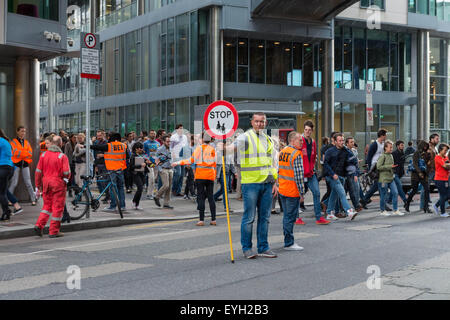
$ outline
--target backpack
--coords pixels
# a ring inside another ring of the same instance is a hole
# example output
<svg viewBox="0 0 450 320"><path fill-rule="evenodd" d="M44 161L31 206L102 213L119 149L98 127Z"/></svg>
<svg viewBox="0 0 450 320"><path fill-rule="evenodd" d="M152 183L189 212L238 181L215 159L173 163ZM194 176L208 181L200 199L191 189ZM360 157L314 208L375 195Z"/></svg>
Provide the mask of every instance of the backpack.
<svg viewBox="0 0 450 320"><path fill-rule="evenodd" d="M418 164L419 168L421 172L425 172L426 170L426 164L424 159L419 159ZM407 173L408 172L416 172L416 170L413 164L412 158L408 165Z"/></svg>

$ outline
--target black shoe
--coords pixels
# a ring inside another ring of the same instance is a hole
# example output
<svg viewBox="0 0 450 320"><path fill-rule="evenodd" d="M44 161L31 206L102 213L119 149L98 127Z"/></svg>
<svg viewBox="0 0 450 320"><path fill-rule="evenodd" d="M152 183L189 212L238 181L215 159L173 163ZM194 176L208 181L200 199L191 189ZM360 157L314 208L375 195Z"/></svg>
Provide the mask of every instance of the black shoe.
<svg viewBox="0 0 450 320"><path fill-rule="evenodd" d="M385 208L385 210L388 211L392 211L392 207L391 209L386 203Z"/></svg>
<svg viewBox="0 0 450 320"><path fill-rule="evenodd" d="M434 213L427 207L423 209L424 211L424 213Z"/></svg>
<svg viewBox="0 0 450 320"><path fill-rule="evenodd" d="M222 198L219 198L215 199L215 203L216 202L222 201Z"/></svg>
<svg viewBox="0 0 450 320"><path fill-rule="evenodd" d="M65 222L70 223L71 221L71 219L70 215L64 215L61 221L61 223L67 223Z"/></svg>
<svg viewBox="0 0 450 320"><path fill-rule="evenodd" d="M157 206L160 207L161 207L161 202L160 204L159 198L155 197L154 196L154 201Z"/></svg>
<svg viewBox="0 0 450 320"><path fill-rule="evenodd" d="M8 211L4 212L1 218L0 219L2 221L8 221L10 220L11 212L9 209Z"/></svg>
<svg viewBox="0 0 450 320"><path fill-rule="evenodd" d="M272 210L271 213L272 214L279 214L276 210Z"/></svg>
<svg viewBox="0 0 450 320"><path fill-rule="evenodd" d="M367 206L367 202L365 202L365 201L361 199L360 202L360 203L362 207L363 208L367 210L368 209Z"/></svg>
<svg viewBox="0 0 450 320"><path fill-rule="evenodd" d="M164 205L163 208L169 209L173 209L175 208L169 205Z"/></svg>
<svg viewBox="0 0 450 320"><path fill-rule="evenodd" d="M35 232L37 236L42 237L43 237L43 231L45 231L37 226L34 227L34 232Z"/></svg>
<svg viewBox="0 0 450 320"><path fill-rule="evenodd" d="M406 212L410 212L409 208L410 204L410 201L408 201L404 204L404 208Z"/></svg>
<svg viewBox="0 0 450 320"><path fill-rule="evenodd" d="M366 200L366 204L370 204L372 201L370 198L367 202Z"/></svg>

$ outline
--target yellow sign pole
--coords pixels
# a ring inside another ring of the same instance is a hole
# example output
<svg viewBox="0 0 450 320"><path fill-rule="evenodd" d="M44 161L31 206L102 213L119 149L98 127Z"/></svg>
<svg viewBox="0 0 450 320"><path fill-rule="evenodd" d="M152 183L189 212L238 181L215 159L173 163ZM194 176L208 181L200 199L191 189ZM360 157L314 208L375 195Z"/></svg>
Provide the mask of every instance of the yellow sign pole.
<svg viewBox="0 0 450 320"><path fill-rule="evenodd" d="M225 197L226 209L227 217L228 229L230 248L231 262L234 263L233 248L232 243L232 239L230 223L229 209L228 200L227 184L226 179L226 174L224 156L222 153L222 160L223 180L223 185Z"/></svg>

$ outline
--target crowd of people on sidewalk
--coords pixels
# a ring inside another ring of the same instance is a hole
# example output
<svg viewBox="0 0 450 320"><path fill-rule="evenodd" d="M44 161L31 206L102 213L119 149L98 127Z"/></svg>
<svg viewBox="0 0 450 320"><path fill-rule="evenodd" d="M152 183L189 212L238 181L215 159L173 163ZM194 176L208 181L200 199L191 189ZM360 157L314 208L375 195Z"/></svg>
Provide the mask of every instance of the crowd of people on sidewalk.
<svg viewBox="0 0 450 320"><path fill-rule="evenodd" d="M360 159L355 138L334 131L329 137L323 137L321 150L313 138L315 124L309 120L305 121L301 132L291 131L285 141L267 134L266 127L267 123L266 114L257 112L252 116L250 129L224 141L216 141L207 132L192 134L185 131L182 124L178 124L173 133L166 133L164 129L142 131L138 137L134 131L122 136L118 133L108 133L100 129L92 139L81 133L44 133L40 145L40 156L35 175L35 190L31 181L30 169L33 159L33 150L26 138L26 127L17 127L16 136L12 141L0 129L0 200L3 211L2 220L6 221L23 210L13 195L21 172L32 205L36 205L38 196L42 195L44 204L35 228L37 234L41 236L46 223L51 217L50 236L61 237L60 227L65 209L66 196L73 197L72 190L83 185L83 176L94 176L109 173L118 190L117 199L106 192L103 202L108 205L103 211L115 212L117 207L127 211L125 194L135 191L131 209L141 211L142 198L153 200L156 205L165 209L174 209L171 203L172 196L195 200L199 214L198 226L205 226L205 204L208 200L211 219L210 225L216 225L216 202L222 201L225 209L228 205L226 193L237 192L237 200L242 200L244 212L241 223L241 243L245 258L276 257L267 240L270 215L283 213L283 230L286 250L303 250L294 240L293 225L305 225L299 213L306 210L304 202L305 195L309 190L312 194L314 215L317 225L328 225L331 221L348 218L351 222L371 202L371 198L378 190L380 197L380 216L403 216L410 208L414 195L421 191L420 209L427 213L435 213L441 217L449 217L445 211L450 197L449 179L450 175L449 146L440 142L439 134L432 134L428 141L418 141L416 151L409 142L407 150L403 141L394 142L387 139L388 133L384 128L378 131L376 140L365 148L365 166ZM411 191L405 194L401 179L408 172L411 176ZM432 184L439 190L439 200L430 207L430 188ZM252 249L252 226L257 217L257 254ZM370 189L364 193L361 184L361 177L370 177ZM318 183L325 180L327 191L322 197ZM405 173L405 164L408 154L412 154L412 158ZM106 186L99 181L96 185L101 193ZM404 211L399 208L398 197L402 200ZM280 203L280 212L275 209L276 202ZM90 149L86 145L86 139L90 139Z"/></svg>

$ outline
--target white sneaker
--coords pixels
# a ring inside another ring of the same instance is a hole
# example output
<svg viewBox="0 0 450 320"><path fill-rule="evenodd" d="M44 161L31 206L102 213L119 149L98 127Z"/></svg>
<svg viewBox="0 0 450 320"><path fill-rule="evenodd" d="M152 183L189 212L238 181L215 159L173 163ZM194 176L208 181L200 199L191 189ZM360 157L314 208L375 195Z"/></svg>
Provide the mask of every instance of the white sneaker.
<svg viewBox="0 0 450 320"><path fill-rule="evenodd" d="M138 211L143 211L143 208L139 207L140 206L135 206L134 209Z"/></svg>
<svg viewBox="0 0 450 320"><path fill-rule="evenodd" d="M327 220L337 220L339 219L335 216L333 211L331 211L330 214L327 215Z"/></svg>
<svg viewBox="0 0 450 320"><path fill-rule="evenodd" d="M440 217L446 218L449 217L449 214L445 213L444 214L440 214L439 213Z"/></svg>
<svg viewBox="0 0 450 320"><path fill-rule="evenodd" d="M293 245L286 247L284 247L285 250L292 251L302 251L304 248L295 243Z"/></svg>
<svg viewBox="0 0 450 320"><path fill-rule="evenodd" d="M347 212L347 214L351 221L352 220L359 214L352 209L349 209Z"/></svg>
<svg viewBox="0 0 450 320"><path fill-rule="evenodd" d="M391 216L391 214L387 211L383 211L379 213L381 214L379 215L384 216Z"/></svg>
<svg viewBox="0 0 450 320"><path fill-rule="evenodd" d="M392 213L392 215L403 216L406 214L400 211L401 210L396 210L396 211Z"/></svg>

